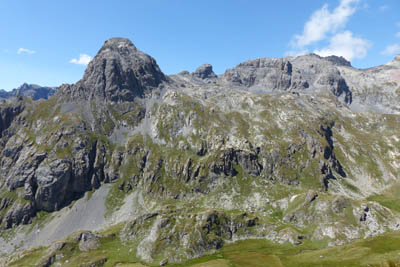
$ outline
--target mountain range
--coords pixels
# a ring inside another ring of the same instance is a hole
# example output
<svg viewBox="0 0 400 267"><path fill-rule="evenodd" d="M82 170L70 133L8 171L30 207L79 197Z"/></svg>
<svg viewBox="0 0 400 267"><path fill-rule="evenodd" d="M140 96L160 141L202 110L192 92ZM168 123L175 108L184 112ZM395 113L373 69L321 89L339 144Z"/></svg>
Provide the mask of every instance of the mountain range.
<svg viewBox="0 0 400 267"><path fill-rule="evenodd" d="M400 231L399 177L400 157L400 54L387 64L364 70L354 68L346 59L337 56L323 57L313 54L295 57L254 59L239 64L217 76L209 64L202 65L192 73L184 71L175 75L165 75L152 57L142 52L129 39L113 38L106 41L89 65L80 81L60 86L54 96L45 101L34 101L30 98L14 98L0 103L0 251L4 253L0 263L6 265L25 266L29 264L44 266L122 266L129 263L157 265L178 264L205 264L209 261L210 266L251 266L251 260L270 261L272 266L309 266L333 262L332 258L323 258L330 249L342 244L361 252L333 259L338 263L385 264L398 262L398 249L382 245L379 251L353 241L368 238L379 245L381 234ZM316 258L307 256L318 248L319 262L310 263Z"/></svg>
<svg viewBox="0 0 400 267"><path fill-rule="evenodd" d="M57 87L43 87L39 85L23 83L21 86L10 91L7 91L3 89L0 89L0 99L7 99L18 96L25 97L30 97L34 100L45 99L47 99L55 93L57 89Z"/></svg>

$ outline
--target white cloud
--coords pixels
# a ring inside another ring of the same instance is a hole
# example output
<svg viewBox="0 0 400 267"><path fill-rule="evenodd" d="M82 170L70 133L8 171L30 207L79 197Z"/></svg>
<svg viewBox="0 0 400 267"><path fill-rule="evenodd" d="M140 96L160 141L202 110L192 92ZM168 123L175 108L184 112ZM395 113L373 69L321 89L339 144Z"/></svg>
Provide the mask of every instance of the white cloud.
<svg viewBox="0 0 400 267"><path fill-rule="evenodd" d="M315 48L313 52L323 56L328 56L333 55L342 56L350 61L355 58L364 58L367 54L368 50L372 45L370 41L359 37L355 37L351 31L345 29L348 21L353 14L357 11L358 4L364 0L340 0L339 5L330 11L327 4L325 4L319 9L314 12L304 26L303 33L299 35L294 35L290 44L292 50L287 52L286 55L298 55L303 54L309 50L311 45ZM328 41L328 45L321 47L321 41ZM368 4L363 1L364 5L360 5L360 7L368 8Z"/></svg>
<svg viewBox="0 0 400 267"><path fill-rule="evenodd" d="M292 46L302 48L313 43L320 41L326 38L326 35L330 33L333 34L345 26L349 18L356 10L356 4L360 2L360 0L341 0L339 5L332 11L334 12L329 11L327 4L324 4L322 8L314 12L311 17L309 21L307 21L304 27L303 33L300 35L295 35L292 42Z"/></svg>
<svg viewBox="0 0 400 267"><path fill-rule="evenodd" d="M400 43L397 43L393 44L386 46L386 48L380 52L383 55L391 56L396 54L400 54ZM400 38L400 32L397 32L395 35L395 37ZM396 26L400 28L400 22L399 20L396 24Z"/></svg>
<svg viewBox="0 0 400 267"><path fill-rule="evenodd" d="M25 48L20 48L17 50L17 54L35 54L36 52L36 51Z"/></svg>
<svg viewBox="0 0 400 267"><path fill-rule="evenodd" d="M315 50L314 53L318 54L321 56L329 56L331 55L342 56L350 61L355 58L363 58L367 55L367 50L370 48L371 44L368 40L356 37L354 37L352 32L347 31L337 34L331 38L328 46L319 50Z"/></svg>
<svg viewBox="0 0 400 267"><path fill-rule="evenodd" d="M89 55L85 54L80 54L79 59L74 58L70 60L70 63L81 65L86 65L84 66L88 65L92 58Z"/></svg>
<svg viewBox="0 0 400 267"><path fill-rule="evenodd" d="M382 12L386 11L389 7L388 5L381 5L379 8L380 11Z"/></svg>
<svg viewBox="0 0 400 267"><path fill-rule="evenodd" d="M400 44L391 44L393 45L389 45L382 51L381 52L382 55L392 55L400 53Z"/></svg>

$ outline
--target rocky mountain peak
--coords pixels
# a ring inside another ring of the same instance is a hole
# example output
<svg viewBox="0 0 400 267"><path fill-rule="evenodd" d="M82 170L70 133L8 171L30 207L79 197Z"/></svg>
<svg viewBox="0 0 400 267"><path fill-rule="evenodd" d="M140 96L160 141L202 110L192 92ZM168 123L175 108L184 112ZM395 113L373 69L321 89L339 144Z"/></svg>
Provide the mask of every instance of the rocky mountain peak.
<svg viewBox="0 0 400 267"><path fill-rule="evenodd" d="M129 39L125 38L114 37L116 38L111 38L105 41L99 52L100 53L105 51L108 49L112 50L119 49L133 48L133 49L137 50L137 49L134 45Z"/></svg>
<svg viewBox="0 0 400 267"><path fill-rule="evenodd" d="M33 99L34 100L43 99L47 99L53 95L54 95L57 90L57 87L47 87L34 84L23 83L21 86L10 91L0 90L0 99L7 99L18 96L25 97L29 97Z"/></svg>
<svg viewBox="0 0 400 267"><path fill-rule="evenodd" d="M217 78L217 76L213 71L212 65L208 64L203 64L195 70L196 71L192 73L192 76L200 79L215 78Z"/></svg>
<svg viewBox="0 0 400 267"><path fill-rule="evenodd" d="M24 90L34 86L35 85L30 85L32 86L28 85L30 84L24 83L19 87L18 86L17 90Z"/></svg>
<svg viewBox="0 0 400 267"><path fill-rule="evenodd" d="M34 84L23 83L22 85L15 89L16 93L16 95L19 95L29 90L35 90L41 87L41 86Z"/></svg>
<svg viewBox="0 0 400 267"><path fill-rule="evenodd" d="M343 57L342 56L338 56L332 55L324 58L329 61L335 65L340 66L344 66L351 67L351 63Z"/></svg>
<svg viewBox="0 0 400 267"><path fill-rule="evenodd" d="M89 64L82 79L74 86L68 86L63 88L63 94L69 95L73 98L84 99L102 99L115 102L126 101L131 101L138 96L143 96L145 92L154 89L167 80L154 59L136 48L130 40L123 38L112 38L106 41L92 61Z"/></svg>

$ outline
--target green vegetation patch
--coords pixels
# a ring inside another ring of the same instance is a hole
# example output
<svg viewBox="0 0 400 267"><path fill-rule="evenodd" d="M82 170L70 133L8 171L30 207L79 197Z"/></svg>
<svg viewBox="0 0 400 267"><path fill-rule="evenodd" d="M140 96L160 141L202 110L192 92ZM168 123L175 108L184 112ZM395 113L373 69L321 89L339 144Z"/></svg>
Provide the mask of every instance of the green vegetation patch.
<svg viewBox="0 0 400 267"><path fill-rule="evenodd" d="M251 240L239 241L233 244L227 245L215 254L201 257L176 266L286 266L290 267L301 266L384 266L399 266L400 262L400 232L394 232L363 240L356 241L347 245L329 248L325 248L326 242L321 242L306 240L300 245L293 245L288 243L282 244L278 244L265 240ZM219 262L222 265L212 265Z"/></svg>
<svg viewBox="0 0 400 267"><path fill-rule="evenodd" d="M38 247L23 252L22 254L18 255L18 257L15 261L11 262L9 266L17 266L22 267L33 266L37 266L36 264L41 258L44 254L47 248L43 247Z"/></svg>
<svg viewBox="0 0 400 267"><path fill-rule="evenodd" d="M400 213L400 198L399 200L400 192L400 184L395 184L380 194L375 194L368 197L367 200L377 202L383 206L388 207L391 211L395 212Z"/></svg>
<svg viewBox="0 0 400 267"><path fill-rule="evenodd" d="M107 195L105 203L106 208L106 212L105 216L108 217L112 215L112 213L119 209L123 204L124 203L124 199L126 195L124 191L120 189L121 183L124 181L119 180L113 184L110 189Z"/></svg>

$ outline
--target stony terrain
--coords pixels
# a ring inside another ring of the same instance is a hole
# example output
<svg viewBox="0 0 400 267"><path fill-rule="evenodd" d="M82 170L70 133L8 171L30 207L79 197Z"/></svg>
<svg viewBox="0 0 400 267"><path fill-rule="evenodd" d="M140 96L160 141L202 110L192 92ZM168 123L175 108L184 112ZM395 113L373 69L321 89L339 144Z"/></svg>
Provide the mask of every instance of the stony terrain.
<svg viewBox="0 0 400 267"><path fill-rule="evenodd" d="M229 244L240 240L260 239L282 244L290 243L298 247L310 241L325 247L346 244L356 239L374 236L400 229L400 205L396 199L400 190L398 169L400 165L400 117L398 108L400 87L400 55L388 64L367 70L354 69L345 59L334 56L323 57L313 54L291 58L260 58L242 63L220 75L214 73L211 65L205 64L192 73L186 71L170 76L164 75L153 58L140 51L128 39L114 38L107 41L89 65L82 79L75 84L62 85L48 101L33 101L29 97L4 101L0 106L0 251L14 256L3 257L3 265L23 265L24 257L44 266L61 264L73 266L93 252L91 264L112 266L117 263L141 262L151 264L179 263L217 251ZM16 253L39 245L50 246L24 252ZM108 251L108 257L97 252Z"/></svg>

